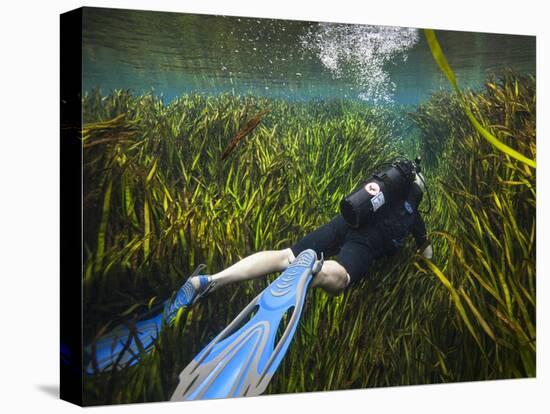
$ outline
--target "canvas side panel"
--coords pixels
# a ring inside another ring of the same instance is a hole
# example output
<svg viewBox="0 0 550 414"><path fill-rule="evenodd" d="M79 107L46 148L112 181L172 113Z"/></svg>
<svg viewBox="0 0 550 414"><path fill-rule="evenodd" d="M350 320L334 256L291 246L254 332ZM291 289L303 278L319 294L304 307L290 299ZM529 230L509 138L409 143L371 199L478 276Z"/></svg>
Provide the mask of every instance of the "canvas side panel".
<svg viewBox="0 0 550 414"><path fill-rule="evenodd" d="M81 138L82 74L82 8L60 15L60 123L61 127L60 140L60 187L61 191L60 198L60 331L60 398L82 406L82 346L82 228L82 142Z"/></svg>

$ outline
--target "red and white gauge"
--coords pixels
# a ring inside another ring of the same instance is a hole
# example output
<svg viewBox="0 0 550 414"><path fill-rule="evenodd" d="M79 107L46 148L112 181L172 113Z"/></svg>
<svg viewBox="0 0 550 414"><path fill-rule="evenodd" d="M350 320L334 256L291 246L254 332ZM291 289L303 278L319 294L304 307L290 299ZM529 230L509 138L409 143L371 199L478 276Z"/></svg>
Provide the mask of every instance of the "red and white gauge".
<svg viewBox="0 0 550 414"><path fill-rule="evenodd" d="M364 187L367 192L368 193L373 196L376 196L380 191L380 186L375 182L369 182Z"/></svg>

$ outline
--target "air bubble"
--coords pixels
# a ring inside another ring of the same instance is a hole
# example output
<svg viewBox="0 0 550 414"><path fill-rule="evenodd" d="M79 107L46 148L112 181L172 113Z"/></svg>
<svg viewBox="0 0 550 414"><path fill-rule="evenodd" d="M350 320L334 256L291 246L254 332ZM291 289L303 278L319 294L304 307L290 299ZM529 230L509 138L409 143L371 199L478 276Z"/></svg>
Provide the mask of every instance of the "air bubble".
<svg viewBox="0 0 550 414"><path fill-rule="evenodd" d="M380 101L391 102L396 88L385 68L386 63L394 63L398 57L406 62L408 50L418 43L419 37L417 29L385 26L353 25L321 23L317 26L317 30L308 32L300 38L303 49L314 53L321 62L332 74L334 78L350 78L357 83L360 99L376 102Z"/></svg>

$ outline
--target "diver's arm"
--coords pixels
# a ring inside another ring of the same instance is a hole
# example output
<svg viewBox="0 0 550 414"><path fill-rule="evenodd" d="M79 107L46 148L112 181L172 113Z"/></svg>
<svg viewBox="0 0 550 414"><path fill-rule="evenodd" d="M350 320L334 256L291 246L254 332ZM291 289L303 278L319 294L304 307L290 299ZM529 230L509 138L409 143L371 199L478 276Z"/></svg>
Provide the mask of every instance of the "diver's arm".
<svg viewBox="0 0 550 414"><path fill-rule="evenodd" d="M424 221L419 212L415 212L415 220L411 228L411 232L415 240L417 248L421 248L427 241L427 235L426 226Z"/></svg>
<svg viewBox="0 0 550 414"><path fill-rule="evenodd" d="M431 259L433 256L433 250L430 242L427 237L426 225L424 221L419 212L415 212L415 221L411 229L412 234L415 239L416 245L419 251L422 251L422 255L428 259Z"/></svg>

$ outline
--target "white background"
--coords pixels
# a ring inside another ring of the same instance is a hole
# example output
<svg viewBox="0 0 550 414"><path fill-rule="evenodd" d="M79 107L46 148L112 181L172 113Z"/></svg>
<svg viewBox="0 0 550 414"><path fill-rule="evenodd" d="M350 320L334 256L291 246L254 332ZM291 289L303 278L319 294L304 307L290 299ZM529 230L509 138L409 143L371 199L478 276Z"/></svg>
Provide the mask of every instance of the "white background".
<svg viewBox="0 0 550 414"><path fill-rule="evenodd" d="M78 1L37 2L6 0L0 12L0 74L0 315L1 321L0 352L0 412L74 413L78 408L58 399L59 259L59 13L84 5ZM548 210L548 170L544 161L548 156L548 98L549 42L548 15L543 1L463 0L448 1L342 0L327 1L267 0L124 1L88 1L85 5L310 20L393 25L537 35L538 165L538 269L537 379L361 390L190 403L144 404L88 409L92 411L103 409L119 413L170 412L249 412L268 413L330 411L355 412L492 413L497 412L530 413L548 411L550 387L548 359L548 253L548 220L544 215Z"/></svg>

